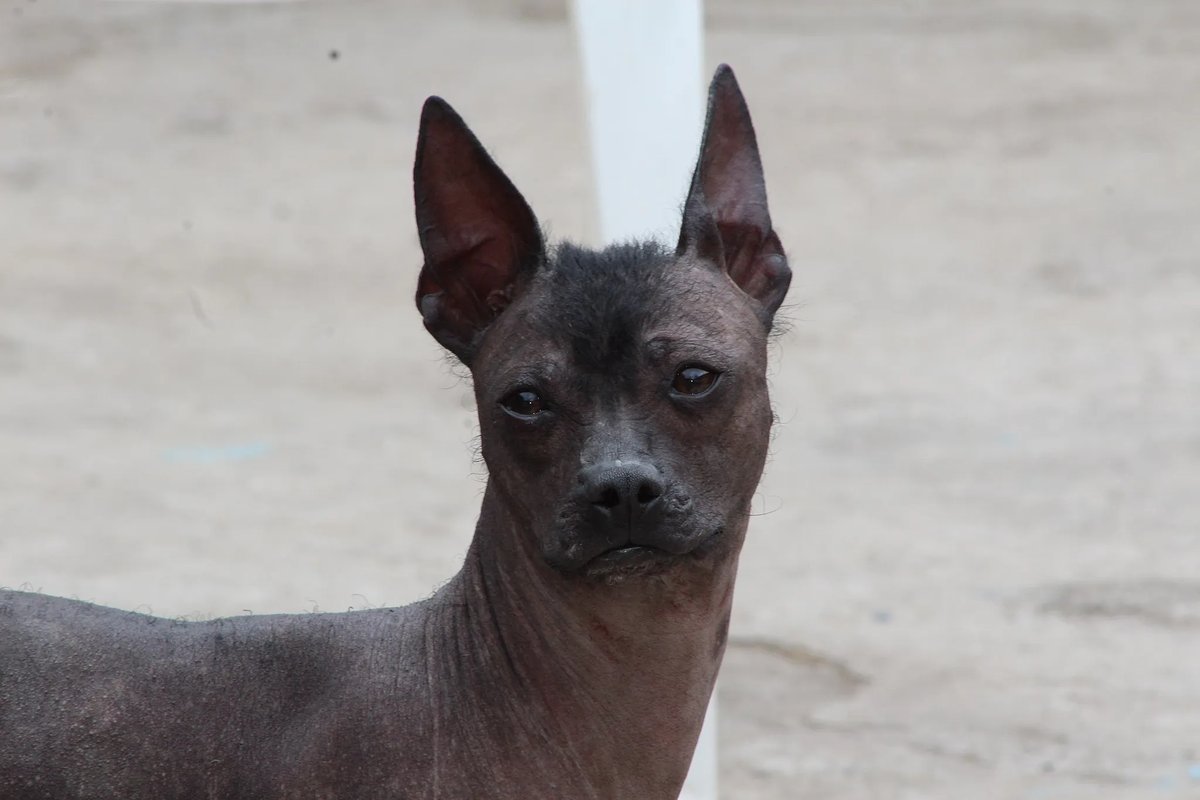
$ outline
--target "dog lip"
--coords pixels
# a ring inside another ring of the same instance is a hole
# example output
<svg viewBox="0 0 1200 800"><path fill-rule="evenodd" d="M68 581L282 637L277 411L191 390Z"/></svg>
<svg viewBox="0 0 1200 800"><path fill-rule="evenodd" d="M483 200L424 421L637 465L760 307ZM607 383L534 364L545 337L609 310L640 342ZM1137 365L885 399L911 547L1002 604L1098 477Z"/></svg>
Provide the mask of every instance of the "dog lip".
<svg viewBox="0 0 1200 800"><path fill-rule="evenodd" d="M654 546L626 543L605 550L589 559L580 567L584 574L594 577L630 575L649 570L656 571L667 568L681 558Z"/></svg>
<svg viewBox="0 0 1200 800"><path fill-rule="evenodd" d="M618 558L634 556L639 554L668 556L672 554L660 548L650 545L638 544L630 542L624 544L612 547L601 552L589 560L594 561L608 557L614 557Z"/></svg>
<svg viewBox="0 0 1200 800"><path fill-rule="evenodd" d="M635 559L641 557L668 560L682 558L692 554L705 551L719 541L724 531L723 526L689 541L678 549L662 547L651 544L628 541L608 548L591 557L587 563L591 563L601 561Z"/></svg>

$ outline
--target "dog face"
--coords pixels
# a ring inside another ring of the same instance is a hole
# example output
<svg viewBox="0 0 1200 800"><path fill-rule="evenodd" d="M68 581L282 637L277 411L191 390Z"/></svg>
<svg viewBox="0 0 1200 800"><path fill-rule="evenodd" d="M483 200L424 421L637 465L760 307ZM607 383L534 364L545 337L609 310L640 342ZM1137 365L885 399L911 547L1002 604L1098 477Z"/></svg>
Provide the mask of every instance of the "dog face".
<svg viewBox="0 0 1200 800"><path fill-rule="evenodd" d="M437 98L426 103L415 171L418 222L425 259L416 299L429 331L473 371L484 455L492 485L507 510L549 564L565 573L607 578L659 573L676 565L722 557L740 547L751 498L763 469L772 418L766 384L766 338L791 274L769 217L757 147L747 108L731 71L723 66L713 80L705 134L675 251L653 244L620 245L596 252L565 244L548 251L531 209L454 112Z"/></svg>

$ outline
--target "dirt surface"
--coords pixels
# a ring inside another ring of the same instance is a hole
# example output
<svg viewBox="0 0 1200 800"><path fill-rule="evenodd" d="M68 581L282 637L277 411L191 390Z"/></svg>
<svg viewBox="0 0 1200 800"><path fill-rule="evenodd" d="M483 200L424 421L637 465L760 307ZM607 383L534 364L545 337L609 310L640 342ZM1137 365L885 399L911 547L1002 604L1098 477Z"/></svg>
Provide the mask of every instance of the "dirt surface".
<svg viewBox="0 0 1200 800"><path fill-rule="evenodd" d="M774 215L793 260L792 331L777 340L774 394L781 422L742 565L732 643L722 683L722 770L726 798L1200 798L1200 4L1190 1L920 2L710 2L708 60L735 65L759 127ZM448 96L464 114L557 235L595 242L580 80L569 18L554 2L330 3L207 6L0 0L0 583L178 617L403 604L425 595L456 570L471 533L482 484L469 391L422 329L412 303L418 256L408 180L420 101L430 92Z"/></svg>

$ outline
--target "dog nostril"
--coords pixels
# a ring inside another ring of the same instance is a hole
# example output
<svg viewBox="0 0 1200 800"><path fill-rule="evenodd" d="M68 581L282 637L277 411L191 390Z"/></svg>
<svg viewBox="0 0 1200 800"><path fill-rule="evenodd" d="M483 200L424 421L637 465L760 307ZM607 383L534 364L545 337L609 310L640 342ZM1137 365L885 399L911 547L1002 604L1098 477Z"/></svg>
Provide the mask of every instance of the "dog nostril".
<svg viewBox="0 0 1200 800"><path fill-rule="evenodd" d="M617 489L613 487L606 487L594 502L595 504L604 508L614 508L620 504L620 498Z"/></svg>
<svg viewBox="0 0 1200 800"><path fill-rule="evenodd" d="M588 503L595 509L607 515L615 514L623 519L634 513L640 514L657 505L665 490L657 469L639 462L625 463L615 462L586 470L582 476L584 494Z"/></svg>
<svg viewBox="0 0 1200 800"><path fill-rule="evenodd" d="M639 504L646 505L652 502L662 495L662 489L658 484L647 481L642 481L639 486L637 496L637 500Z"/></svg>

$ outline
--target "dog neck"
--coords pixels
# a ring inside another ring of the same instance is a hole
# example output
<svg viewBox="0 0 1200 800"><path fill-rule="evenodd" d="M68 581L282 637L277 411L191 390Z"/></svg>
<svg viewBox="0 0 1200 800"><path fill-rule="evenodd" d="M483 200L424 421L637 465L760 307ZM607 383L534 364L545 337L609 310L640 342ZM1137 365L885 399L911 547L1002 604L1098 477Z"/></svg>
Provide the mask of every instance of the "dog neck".
<svg viewBox="0 0 1200 800"><path fill-rule="evenodd" d="M439 709L439 716L462 737L501 737L520 751L521 770L543 770L565 782L579 775L581 786L557 786L556 796L675 798L683 785L724 649L736 567L736 552L714 563L685 564L662 576L636 576L611 584L557 572L543 561L534 538L490 488L485 494L482 514L463 569L441 595L452 599L440 630L443 639L437 672L453 683L437 694L451 704L475 703L474 709Z"/></svg>

